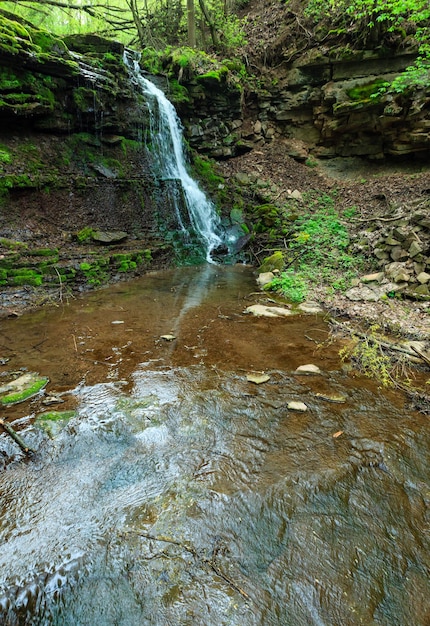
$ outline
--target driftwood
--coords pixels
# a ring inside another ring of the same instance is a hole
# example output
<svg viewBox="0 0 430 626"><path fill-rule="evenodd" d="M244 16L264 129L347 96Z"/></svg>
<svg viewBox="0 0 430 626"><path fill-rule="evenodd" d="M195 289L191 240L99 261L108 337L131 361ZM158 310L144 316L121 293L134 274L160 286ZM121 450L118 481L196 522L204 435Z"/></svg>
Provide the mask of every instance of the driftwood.
<svg viewBox="0 0 430 626"><path fill-rule="evenodd" d="M0 424L3 428L11 437L21 448L26 454L30 454L35 453L35 450L30 447L22 438L12 427L8 422L4 421L4 419L0 419Z"/></svg>
<svg viewBox="0 0 430 626"><path fill-rule="evenodd" d="M192 546L174 539L156 536L147 533L136 531L127 531L150 540L167 543L178 546L195 557L198 561L210 569L230 586L234 590L247 600L250 600L250 596L229 577L224 573L214 561L213 559L205 557L201 554Z"/></svg>

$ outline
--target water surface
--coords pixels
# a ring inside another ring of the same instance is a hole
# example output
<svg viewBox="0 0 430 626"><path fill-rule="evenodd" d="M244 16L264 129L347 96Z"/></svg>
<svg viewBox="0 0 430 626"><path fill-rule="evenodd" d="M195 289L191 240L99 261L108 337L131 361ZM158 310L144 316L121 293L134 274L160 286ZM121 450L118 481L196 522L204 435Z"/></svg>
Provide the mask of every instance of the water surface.
<svg viewBox="0 0 430 626"><path fill-rule="evenodd" d="M329 338L329 328L321 316L301 316L279 320L248 317L242 310L256 300L253 274L246 267L222 268L211 265L151 275L130 284L113 287L49 310L1 322L1 353L11 359L3 369L29 368L51 377L46 395L64 393L61 408L76 408L76 415L54 440L32 425L35 414L43 409L42 398L3 411L38 452L27 462L4 433L0 437L0 448L9 460L0 476L0 616L5 625L207 626L426 625L430 623L429 566L430 437L427 418L409 409L404 398L345 372L336 345L320 344ZM322 376L296 376L296 366L312 362L323 370ZM246 381L246 373L266 371L271 379L261 386ZM290 400L303 400L310 410L296 414L285 407ZM331 403L319 395L345 395L345 403Z"/></svg>

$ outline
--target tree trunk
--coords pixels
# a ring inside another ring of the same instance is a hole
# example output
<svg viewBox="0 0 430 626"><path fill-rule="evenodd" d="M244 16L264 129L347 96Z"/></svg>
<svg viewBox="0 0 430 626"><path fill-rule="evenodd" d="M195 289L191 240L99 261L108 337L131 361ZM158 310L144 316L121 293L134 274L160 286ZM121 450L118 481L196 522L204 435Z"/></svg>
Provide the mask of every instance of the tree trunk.
<svg viewBox="0 0 430 626"><path fill-rule="evenodd" d="M196 34L195 13L194 0L187 0L187 15L188 37L188 45L193 48L197 47L196 46Z"/></svg>
<svg viewBox="0 0 430 626"><path fill-rule="evenodd" d="M208 25L211 34L212 42L215 47L217 47L219 42L217 32L214 24L210 17L208 10L204 1L205 0L199 0L199 4L202 12Z"/></svg>

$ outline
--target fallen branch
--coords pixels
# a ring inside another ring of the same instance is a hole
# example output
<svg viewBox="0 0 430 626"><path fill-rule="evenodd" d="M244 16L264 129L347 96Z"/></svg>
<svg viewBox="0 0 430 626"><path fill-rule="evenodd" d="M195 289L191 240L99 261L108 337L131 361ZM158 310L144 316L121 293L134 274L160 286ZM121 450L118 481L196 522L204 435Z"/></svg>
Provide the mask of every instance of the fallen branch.
<svg viewBox="0 0 430 626"><path fill-rule="evenodd" d="M430 359L426 356L414 346L412 345L411 347L414 352L428 365L430 366Z"/></svg>
<svg viewBox="0 0 430 626"><path fill-rule="evenodd" d="M372 335L367 334L351 328L333 319L332 318L331 323L342 328L344 330L357 337L361 339L371 340L379 345L383 348L408 355L414 357L417 355L419 356L430 365L430 360L426 357L413 346L410 348L404 347L390 342L384 341Z"/></svg>
<svg viewBox="0 0 430 626"><path fill-rule="evenodd" d="M20 447L27 454L35 453L35 450L30 447L26 443L18 433L11 427L9 423L4 421L4 419L0 419L0 424L3 428Z"/></svg>
<svg viewBox="0 0 430 626"><path fill-rule="evenodd" d="M233 589L241 595L245 600L250 600L250 596L229 577L222 571L214 561L198 553L196 549L188 544L172 539L163 537L159 537L146 533L135 531L126 531L132 533L150 540L167 543L178 546L194 556L199 561L209 568L218 576L223 580Z"/></svg>

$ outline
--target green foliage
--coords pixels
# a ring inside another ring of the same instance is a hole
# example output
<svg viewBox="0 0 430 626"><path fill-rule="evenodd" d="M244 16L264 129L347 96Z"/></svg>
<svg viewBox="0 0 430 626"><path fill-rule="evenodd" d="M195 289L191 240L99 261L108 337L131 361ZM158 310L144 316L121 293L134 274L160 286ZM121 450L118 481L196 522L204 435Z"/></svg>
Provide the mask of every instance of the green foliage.
<svg viewBox="0 0 430 626"><path fill-rule="evenodd" d="M82 229L76 234L76 237L79 243L83 243L88 241L91 240L94 233L95 232L93 228L89 227L86 227Z"/></svg>
<svg viewBox="0 0 430 626"><path fill-rule="evenodd" d="M288 249L284 253L286 266L294 266L294 272L289 268L266 287L271 290L280 290L291 299L290 291L294 290L294 298L298 297L297 292L305 294L304 284L322 282L328 285L333 291L346 289L350 286L350 282L361 266L363 261L359 256L353 256L348 252L349 242L349 235L345 225L341 220L336 210L334 197L326 194L307 193L304 198L307 209L303 214L294 215L293 228L284 239L288 244ZM271 207L269 214L276 215L273 205L262 205ZM292 275L298 284L292 282Z"/></svg>
<svg viewBox="0 0 430 626"><path fill-rule="evenodd" d="M374 47L386 43L391 46L394 39L399 44L408 37L409 46L413 42L418 50L418 57L415 63L391 83L382 84L368 94L368 98L377 98L386 93L403 93L415 88L427 88L430 84L430 5L427 0L308 0L305 5L304 14L310 21L320 25L322 36L345 34L349 41L355 40L357 46L365 47L370 44ZM352 23L354 27L355 37L351 32Z"/></svg>
<svg viewBox="0 0 430 626"><path fill-rule="evenodd" d="M302 275L296 273L290 269L280 274L282 275L275 277L272 282L266 285L264 289L268 289L279 292L289 301L293 303L298 303L302 302L306 299L308 288L305 280Z"/></svg>
<svg viewBox="0 0 430 626"><path fill-rule="evenodd" d="M3 163L9 163L13 160L12 159L11 155L7 147L0 145L0 164Z"/></svg>

